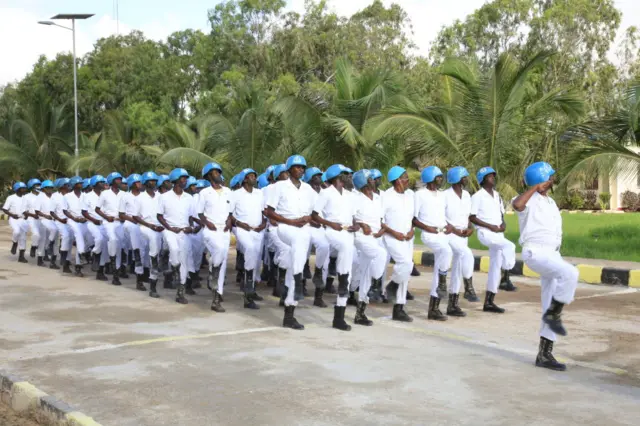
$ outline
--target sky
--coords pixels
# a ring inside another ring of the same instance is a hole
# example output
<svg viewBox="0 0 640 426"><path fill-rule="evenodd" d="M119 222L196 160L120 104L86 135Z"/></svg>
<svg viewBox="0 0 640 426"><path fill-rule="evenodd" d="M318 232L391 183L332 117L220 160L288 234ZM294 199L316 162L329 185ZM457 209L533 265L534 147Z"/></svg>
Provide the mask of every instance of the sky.
<svg viewBox="0 0 640 426"><path fill-rule="evenodd" d="M58 13L94 13L95 16L85 21L77 21L76 49L79 56L89 52L97 39L117 33L127 33L133 29L141 30L148 38L162 41L172 32L188 28L208 30L207 11L221 0L118 0L118 20L115 19L115 0L0 0L0 86L20 79L28 73L39 56L43 54L50 58L61 52L70 52L72 48L71 32L60 27L39 25L38 21L48 19ZM441 27L450 24L457 19L463 19L483 4L486 0L383 0L385 4L396 3L402 6L409 15L413 25L413 38L418 47L418 53L425 54ZM640 0L615 0L616 5L623 13L621 30L633 25L640 26ZM347 17L370 4L372 0L329 0L330 8ZM304 0L287 0L289 10L303 11ZM70 26L70 22L59 23Z"/></svg>

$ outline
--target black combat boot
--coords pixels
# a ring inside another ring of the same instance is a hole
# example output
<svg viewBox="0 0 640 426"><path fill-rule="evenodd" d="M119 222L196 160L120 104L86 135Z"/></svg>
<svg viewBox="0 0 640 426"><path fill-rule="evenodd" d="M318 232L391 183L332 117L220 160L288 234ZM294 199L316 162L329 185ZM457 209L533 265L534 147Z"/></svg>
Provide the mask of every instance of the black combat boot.
<svg viewBox="0 0 640 426"><path fill-rule="evenodd" d="M134 263L135 267L142 267L142 261L141 256L140 249L134 249L133 252Z"/></svg>
<svg viewBox="0 0 640 426"><path fill-rule="evenodd" d="M75 265L75 267L74 276L77 277L81 278L85 276L84 275L82 271L82 266L80 265ZM67 264L71 263L67 261Z"/></svg>
<svg viewBox="0 0 640 426"><path fill-rule="evenodd" d="M185 291L187 295L196 295L196 293L193 288L194 281L196 273L194 272L189 272L185 287Z"/></svg>
<svg viewBox="0 0 640 426"><path fill-rule="evenodd" d="M144 267L143 270L142 278L143 282L149 283L150 281L150 268L148 268Z"/></svg>
<svg viewBox="0 0 640 426"><path fill-rule="evenodd" d="M173 282L173 277L172 273L164 273L163 288L168 289L175 289L175 285Z"/></svg>
<svg viewBox="0 0 640 426"><path fill-rule="evenodd" d="M413 320L404 310L404 305L400 304L395 304L393 308L392 320L404 322L412 322Z"/></svg>
<svg viewBox="0 0 640 426"><path fill-rule="evenodd" d="M494 298L496 294L489 291L487 291L485 295L484 305L483 307L483 311L487 312L500 313L504 313L505 309L501 308L494 303Z"/></svg>
<svg viewBox="0 0 640 426"><path fill-rule="evenodd" d="M407 288L406 299L407 300L411 301L415 299L414 295L412 295L412 294Z"/></svg>
<svg viewBox="0 0 640 426"><path fill-rule="evenodd" d="M42 256L37 256L37 266L44 267L45 267L45 264Z"/></svg>
<svg viewBox="0 0 640 426"><path fill-rule="evenodd" d="M263 261L260 276L260 281L264 283L268 282L269 276L269 269L268 264Z"/></svg>
<svg viewBox="0 0 640 426"><path fill-rule="evenodd" d="M382 302L382 278L376 279L372 279L371 287L368 293L369 300L373 303L378 303Z"/></svg>
<svg viewBox="0 0 640 426"><path fill-rule="evenodd" d="M566 336L567 332L565 328L562 323L561 316L564 304L552 299L551 303L549 307L543 316L543 321L550 327L553 332L562 336Z"/></svg>
<svg viewBox="0 0 640 426"><path fill-rule="evenodd" d="M357 324L367 326L372 326L374 322L367 318L365 312L367 304L364 302L358 302L358 304L354 320L354 323Z"/></svg>
<svg viewBox="0 0 640 426"><path fill-rule="evenodd" d="M285 285L286 269L280 268L278 268L278 273L277 284L274 288L272 296L276 297L285 297L287 292L287 289Z"/></svg>
<svg viewBox="0 0 640 426"><path fill-rule="evenodd" d="M315 267L314 273L312 279L312 283L314 284L315 288L322 288L324 287L324 283L322 277L322 269L317 267Z"/></svg>
<svg viewBox="0 0 640 426"><path fill-rule="evenodd" d="M312 277L310 269L309 260L307 260L304 266L303 273L303 278L306 279L311 279Z"/></svg>
<svg viewBox="0 0 640 426"><path fill-rule="evenodd" d="M17 251L18 243L17 242L13 242L12 245L11 250L11 254L14 255L18 252Z"/></svg>
<svg viewBox="0 0 640 426"><path fill-rule="evenodd" d="M345 312L347 307L334 306L334 310L333 327L334 328L344 331L350 331L351 327L344 319Z"/></svg>
<svg viewBox="0 0 640 426"><path fill-rule="evenodd" d="M222 296L218 293L216 288L214 292L213 300L211 306L211 310L220 313L224 313L225 311L221 304L222 300Z"/></svg>
<svg viewBox="0 0 640 426"><path fill-rule="evenodd" d="M219 266L215 267L211 265L207 278L207 288L212 291L216 293L218 286L218 281L221 267Z"/></svg>
<svg viewBox="0 0 640 426"><path fill-rule="evenodd" d="M387 285L385 289L386 296L387 297L383 296L383 303L389 303L388 301L396 298L397 293L399 286L399 284L394 282L395 281L390 281Z"/></svg>
<svg viewBox="0 0 640 426"><path fill-rule="evenodd" d="M334 285L333 286L334 278L333 276L328 276L326 280L325 288L325 292L329 294L334 294L336 293L336 289Z"/></svg>
<svg viewBox="0 0 640 426"><path fill-rule="evenodd" d="M254 271L245 270L244 277L245 275L244 292L244 308L257 310L259 307L255 302L252 297L254 292L255 284L253 274Z"/></svg>
<svg viewBox="0 0 640 426"><path fill-rule="evenodd" d="M516 291L517 289L518 288L514 285L510 279L510 274L508 270L503 270L502 273L501 281L499 285L499 289L506 291Z"/></svg>
<svg viewBox="0 0 640 426"><path fill-rule="evenodd" d="M19 255L18 262L21 263L28 263L28 262L25 256L25 250L19 250Z"/></svg>
<svg viewBox="0 0 640 426"><path fill-rule="evenodd" d="M539 351L535 362L535 366L545 368L557 371L566 371L566 365L557 361L552 353L553 347L553 341L550 340L543 337L540 337Z"/></svg>
<svg viewBox="0 0 640 426"><path fill-rule="evenodd" d="M157 279L150 279L149 282L150 287L149 296L153 298L159 298L160 296L157 292Z"/></svg>
<svg viewBox="0 0 640 426"><path fill-rule="evenodd" d="M121 284L119 277L120 277L120 272L118 268L116 266L116 259L115 255L110 257L110 262L113 273L112 280L112 284L118 286L122 285Z"/></svg>
<svg viewBox="0 0 640 426"><path fill-rule="evenodd" d="M51 269L58 270L61 268L56 264L57 256L55 255L51 255L51 259L49 268Z"/></svg>
<svg viewBox="0 0 640 426"><path fill-rule="evenodd" d="M99 265L98 268L96 275L96 280L103 281L108 281L108 279L105 273L105 266L103 265Z"/></svg>
<svg viewBox="0 0 640 426"><path fill-rule="evenodd" d="M112 275L113 273L114 267L112 267L110 262L107 262L105 265L104 273L108 275ZM101 255L98 255L98 257L101 257Z"/></svg>
<svg viewBox="0 0 640 426"><path fill-rule="evenodd" d="M181 283L180 274L180 270L181 266L179 265L177 266L172 266L172 278L174 283L176 283L176 287L177 289L175 301L181 304L187 304L188 300L185 297L185 285Z"/></svg>
<svg viewBox="0 0 640 426"><path fill-rule="evenodd" d="M206 252L203 252L201 262L201 269L205 267L209 266L209 263L206 256Z"/></svg>
<svg viewBox="0 0 640 426"><path fill-rule="evenodd" d="M136 277L136 290L141 291L145 291L147 290L144 284L144 278L143 274L137 274Z"/></svg>
<svg viewBox="0 0 640 426"><path fill-rule="evenodd" d="M467 301L472 302L478 302L479 300L478 296L476 294L473 284L473 278L465 278L463 279L464 285L464 297Z"/></svg>
<svg viewBox="0 0 640 426"><path fill-rule="evenodd" d="M447 275L439 273L438 276L438 284L437 289L438 299L442 299L446 297L448 292L447 287Z"/></svg>
<svg viewBox="0 0 640 426"><path fill-rule="evenodd" d="M335 277L337 274L337 257L330 257L330 259L328 269L328 274L331 276Z"/></svg>
<svg viewBox="0 0 640 426"><path fill-rule="evenodd" d="M37 246L31 246L30 251L30 256L31 258L35 258L36 256Z"/></svg>
<svg viewBox="0 0 640 426"><path fill-rule="evenodd" d="M324 289L321 287L315 289L314 300L313 305L318 307L325 308L327 307L327 304L324 302L323 297Z"/></svg>
<svg viewBox="0 0 640 426"><path fill-rule="evenodd" d="M431 295L430 300L428 314L428 319L440 321L445 321L449 318L439 310L440 298L432 296Z"/></svg>
<svg viewBox="0 0 640 426"><path fill-rule="evenodd" d="M93 272L97 272L100 266L100 260L101 254L92 253L92 263L91 268Z"/></svg>
<svg viewBox="0 0 640 426"><path fill-rule="evenodd" d="M62 266L62 273L64 274L68 274L72 273L70 266L70 262L68 260L67 262L68 252L66 251L60 251L60 263Z"/></svg>
<svg viewBox="0 0 640 426"><path fill-rule="evenodd" d="M294 300L299 301L304 300L303 283L303 275L304 274L300 273L294 275L295 290L294 295Z"/></svg>
<svg viewBox="0 0 640 426"><path fill-rule="evenodd" d="M347 300L347 305L350 306L357 306L358 304L358 302L355 296L355 291L350 291L349 294L349 296Z"/></svg>
<svg viewBox="0 0 640 426"><path fill-rule="evenodd" d="M296 330L303 330L304 326L298 322L294 315L295 306L285 306L284 312L283 327L288 328Z"/></svg>
<svg viewBox="0 0 640 426"><path fill-rule="evenodd" d="M339 274L338 277L338 288L337 293L339 297L348 297L349 295L349 275L348 273L346 274Z"/></svg>
<svg viewBox="0 0 640 426"><path fill-rule="evenodd" d="M447 312L446 312L448 316L465 317L466 313L460 308L459 303L459 293L455 294L449 293L449 297L448 301Z"/></svg>
<svg viewBox="0 0 640 426"><path fill-rule="evenodd" d="M129 278L129 274L127 273L127 269L124 263L121 263L121 266L118 271L118 276L121 278L125 279ZM114 263L113 270L115 271L115 265ZM115 276L115 272L114 273Z"/></svg>
<svg viewBox="0 0 640 426"><path fill-rule="evenodd" d="M411 276L416 277L416 276L420 276L421 274L419 270L417 270L417 268L414 264L411 274Z"/></svg>

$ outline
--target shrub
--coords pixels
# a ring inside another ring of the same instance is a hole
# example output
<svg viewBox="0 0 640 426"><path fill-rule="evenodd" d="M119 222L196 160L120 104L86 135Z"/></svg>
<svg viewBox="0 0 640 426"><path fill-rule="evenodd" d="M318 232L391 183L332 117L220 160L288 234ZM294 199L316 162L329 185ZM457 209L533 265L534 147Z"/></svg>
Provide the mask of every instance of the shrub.
<svg viewBox="0 0 640 426"><path fill-rule="evenodd" d="M621 204L623 208L631 210L635 210L637 207L639 200L639 198L637 194L631 191L625 191L625 192L621 194L621 199L622 203Z"/></svg>
<svg viewBox="0 0 640 426"><path fill-rule="evenodd" d="M610 193L602 192L604 193L600 193L598 197L600 199L598 200L601 210L606 210L610 208L610 203L611 195Z"/></svg>
<svg viewBox="0 0 640 426"><path fill-rule="evenodd" d="M599 208L597 191L591 190L585 190L587 191L583 191L584 203L584 208L590 210L595 210Z"/></svg>
<svg viewBox="0 0 640 426"><path fill-rule="evenodd" d="M582 192L574 189L569 191L567 195L567 202L569 209L574 210L579 210L583 208L585 204L585 201Z"/></svg>

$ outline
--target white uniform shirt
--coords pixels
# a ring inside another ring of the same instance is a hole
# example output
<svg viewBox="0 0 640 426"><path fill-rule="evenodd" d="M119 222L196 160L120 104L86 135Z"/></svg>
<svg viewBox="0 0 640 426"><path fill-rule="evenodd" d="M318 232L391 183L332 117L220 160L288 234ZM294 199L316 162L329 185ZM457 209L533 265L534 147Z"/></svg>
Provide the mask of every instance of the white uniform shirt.
<svg viewBox="0 0 640 426"><path fill-rule="evenodd" d="M264 206L263 194L260 189L254 188L251 193L247 192L243 187L233 192L231 199L231 212L235 219L241 222L245 223L253 228L259 227L262 223L263 217L263 204Z"/></svg>
<svg viewBox="0 0 640 426"><path fill-rule="evenodd" d="M222 187L218 192L212 187L207 187L200 192L197 201L196 212L198 214L202 213L209 222L213 223L216 227L220 226L224 226L228 217L231 212L231 203L232 191L227 187Z"/></svg>
<svg viewBox="0 0 640 426"><path fill-rule="evenodd" d="M463 189L461 198L458 196L451 186L450 188L444 191L446 207L445 210L446 218L446 222L450 224L457 229L462 230L467 229L469 225L469 217L471 209L471 198L470 193Z"/></svg>
<svg viewBox="0 0 640 426"><path fill-rule="evenodd" d="M82 218L82 212L81 212L84 208L84 193L81 193L79 197L72 191L64 195L64 210L67 210L71 215L75 217Z"/></svg>
<svg viewBox="0 0 640 426"><path fill-rule="evenodd" d="M160 224L157 218L159 202L161 196L158 192L152 197L145 191L134 198L134 211L133 215L141 218L147 222L156 225L160 225Z"/></svg>
<svg viewBox="0 0 640 426"><path fill-rule="evenodd" d="M492 225L501 226L503 219L503 215L505 211L504 205L498 192L494 188L492 197L483 187L471 197L471 208L470 215L474 215L480 220Z"/></svg>
<svg viewBox="0 0 640 426"><path fill-rule="evenodd" d="M45 215L50 215L51 209L51 197L47 196L43 190L38 196L34 205L34 209Z"/></svg>
<svg viewBox="0 0 640 426"><path fill-rule="evenodd" d="M414 215L414 192L408 190L401 194L392 187L382 193L382 198L383 219L385 224L393 230L405 234L409 232L413 227L412 222Z"/></svg>
<svg viewBox="0 0 640 426"><path fill-rule="evenodd" d="M139 197L140 194L137 196L130 192L121 192L122 194L120 197L118 209L119 213L123 213L129 216L135 215L136 209L135 203L135 199Z"/></svg>
<svg viewBox="0 0 640 426"><path fill-rule="evenodd" d="M65 208L65 204L64 197L60 192L56 192L52 194L50 201L50 211L55 213L59 218L66 218L63 212Z"/></svg>
<svg viewBox="0 0 640 426"><path fill-rule="evenodd" d="M180 195L178 195L172 190L160 195L160 199L158 204L158 214L161 214L170 226L182 228L190 226L189 219L194 213L193 210L193 200L191 195L185 192Z"/></svg>
<svg viewBox="0 0 640 426"><path fill-rule="evenodd" d="M37 199L37 195L32 194L34 193L29 192L29 193L23 196L23 207L25 211L31 214L35 214L35 208L38 204Z"/></svg>
<svg viewBox="0 0 640 426"><path fill-rule="evenodd" d="M443 191L432 191L426 188L423 188L415 192L415 198L414 217L424 224L431 227L442 228L447 225L445 212L446 206L445 195Z"/></svg>
<svg viewBox="0 0 640 426"><path fill-rule="evenodd" d="M355 210L354 214L356 222L368 224L373 233L377 233L381 228L381 222L383 215L381 198L375 192L372 199L360 192L353 198Z"/></svg>
<svg viewBox="0 0 640 426"><path fill-rule="evenodd" d="M104 219L96 213L95 208L98 207L100 198L98 194L95 193L95 191L93 191L84 194L82 198L83 205L81 210L87 211L90 217L97 220L101 221Z"/></svg>
<svg viewBox="0 0 640 426"><path fill-rule="evenodd" d="M555 247L560 247L562 240L562 218L559 210L554 200L550 197L542 195L536 192L532 196L527 203L525 209L521 212L516 212L518 217L520 233L520 245L524 246L527 244L536 244Z"/></svg>
<svg viewBox="0 0 640 426"><path fill-rule="evenodd" d="M277 182L273 184L274 188L270 190L269 197L267 201L268 206L274 208L276 213L287 219L297 219L304 216L308 216L313 208L312 201L315 192L308 183L300 182L299 189L294 185L290 179Z"/></svg>
<svg viewBox="0 0 640 426"><path fill-rule="evenodd" d="M3 208L7 210L12 214L19 215L22 219L24 211L24 196L21 197L16 194L13 194L6 198Z"/></svg>
<svg viewBox="0 0 640 426"><path fill-rule="evenodd" d="M108 190L103 190L99 197L99 201L97 205L105 215L110 216L114 218L118 218L119 216L120 201L122 197L126 193L119 191L116 193L110 189L106 189Z"/></svg>
<svg viewBox="0 0 640 426"><path fill-rule="evenodd" d="M314 211L322 215L322 217L329 221L338 223L344 226L353 226L354 209L353 200L354 196L343 187L342 194L332 185L327 188L321 190L313 208Z"/></svg>

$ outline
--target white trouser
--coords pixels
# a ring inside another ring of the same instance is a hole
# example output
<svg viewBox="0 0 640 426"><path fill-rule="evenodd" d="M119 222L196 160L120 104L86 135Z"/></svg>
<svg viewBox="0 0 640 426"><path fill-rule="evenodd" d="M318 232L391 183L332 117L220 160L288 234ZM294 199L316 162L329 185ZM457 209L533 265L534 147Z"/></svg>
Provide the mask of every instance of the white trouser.
<svg viewBox="0 0 640 426"><path fill-rule="evenodd" d="M110 258L116 256L117 260L117 267L120 267L120 256L122 245L121 241L122 233L122 224L119 220L115 220L112 222L104 221L103 226L105 233L107 237L107 245Z"/></svg>
<svg viewBox="0 0 640 426"><path fill-rule="evenodd" d="M177 234L170 231L163 231L163 237L164 241L169 251L169 262L172 267L180 266L180 284L185 284L187 280L189 256L191 255L191 245L187 234L181 232Z"/></svg>
<svg viewBox="0 0 640 426"><path fill-rule="evenodd" d="M523 260L529 268L540 275L541 283L541 295L542 313L544 314L550 306L552 299L564 304L569 304L573 301L579 277L579 273L576 267L563 260L559 252L553 247L534 245L525 245L522 252L522 256ZM541 320L540 336L544 337L552 341L556 341L556 334Z"/></svg>
<svg viewBox="0 0 640 426"><path fill-rule="evenodd" d="M396 304L406 304L406 295L410 276L413 268L412 245L412 241L400 241L391 236L385 234L383 237L389 256L394 259L394 265L391 280L399 285L396 296Z"/></svg>
<svg viewBox="0 0 640 426"><path fill-rule="evenodd" d="M220 295L223 295L224 282L226 270L227 259L230 245L231 233L229 232L223 232L225 224L219 225L221 226L216 225L216 231L212 231L206 227L203 229L203 240L206 247L210 254L209 267L210 273L214 267L220 267L217 286L217 290Z"/></svg>
<svg viewBox="0 0 640 426"><path fill-rule="evenodd" d="M504 237L504 233L495 233L487 229L482 228L478 228L478 238L481 243L489 248L489 252L490 262L487 281L487 291L494 293L498 293L498 288L501 278L501 270L511 270L515 265L516 258L515 253L515 244Z"/></svg>
<svg viewBox="0 0 640 426"><path fill-rule="evenodd" d="M424 231L421 234L421 239L424 244L431 249L434 255L434 265L432 277L432 282L430 295L434 297L438 297L437 289L439 280L439 275L446 275L450 267L452 258L452 250L449 244L449 235L442 233L435 234Z"/></svg>
<svg viewBox="0 0 640 426"><path fill-rule="evenodd" d="M330 245L326 236L325 229L321 227L319 228L310 227L310 249L312 244L315 248L315 267L323 269L323 281L326 281L326 275L328 272Z"/></svg>
<svg viewBox="0 0 640 426"><path fill-rule="evenodd" d="M337 253L336 268L338 275L350 274L353 268L353 261L355 248L354 241L354 233L348 232L345 230L337 231L331 228L326 228L325 234L331 248L336 250ZM336 306L346 306L348 295L340 296L340 291L337 292Z"/></svg>
<svg viewBox="0 0 640 426"><path fill-rule="evenodd" d="M302 273L307 259L307 253L310 242L310 234L308 225L301 228L279 223L277 227L278 238L283 244L281 248L284 252L279 254L281 260L280 267L284 267L281 259L288 259L285 280L285 284L288 289L287 295L285 299L285 306L297 306L297 302L294 299L295 286L294 275Z"/></svg>
<svg viewBox="0 0 640 426"><path fill-rule="evenodd" d="M371 280L381 278L386 266L387 252L380 244L380 239L373 238L373 234L368 236L358 231L355 236L355 244L358 254L358 269L360 277L359 281L360 285L358 298L360 302L369 303L368 293L371 286Z"/></svg>
<svg viewBox="0 0 640 426"><path fill-rule="evenodd" d="M289 269L291 264L291 258L287 254L289 251L289 246L283 242L278 232L279 226L270 227L269 232L269 242L270 250L275 252L274 263L279 267L285 269Z"/></svg>
<svg viewBox="0 0 640 426"><path fill-rule="evenodd" d="M71 220L67 220L67 224L59 222L55 222L56 227L60 236L60 251L68 252L72 249L73 235L70 227L68 224Z"/></svg>
<svg viewBox="0 0 640 426"><path fill-rule="evenodd" d="M452 260L449 292L453 294L459 294L463 278L471 278L473 274L474 264L474 258L473 253L468 246L468 237L461 237L451 233L449 236L449 245L451 248L453 253Z"/></svg>
<svg viewBox="0 0 640 426"><path fill-rule="evenodd" d="M123 229L125 237L129 242L129 244L132 250L137 250L141 249L142 245L142 241L141 226L128 221L123 223Z"/></svg>
<svg viewBox="0 0 640 426"><path fill-rule="evenodd" d="M109 255L107 247L107 238L106 231L102 225L97 225L92 222L87 222L87 228L92 237L94 241L94 247L92 251L93 255L100 255L100 266L104 266L109 259Z"/></svg>
<svg viewBox="0 0 640 426"><path fill-rule="evenodd" d="M41 219L41 225L46 229L47 233L47 240L46 238L47 245L52 242L55 242L58 237L58 229L54 220L45 219ZM54 252L56 252L55 247L54 248Z"/></svg>
<svg viewBox="0 0 640 426"><path fill-rule="evenodd" d="M263 238L263 232L247 231L241 228L237 228L236 234L237 240L240 244L239 246L241 251L244 255L244 264L246 272L255 270L259 271L261 260L261 253Z"/></svg>
<svg viewBox="0 0 640 426"><path fill-rule="evenodd" d="M145 226L140 226L140 233L142 238L141 243L141 257L144 256L143 264L150 264L149 258L158 256L162 247L162 240L163 232L157 232ZM158 269L152 267L150 269L149 278L152 280L157 280Z"/></svg>
<svg viewBox="0 0 640 426"><path fill-rule="evenodd" d="M88 225L85 223L79 223L74 221L70 219L67 219L67 224L72 235L76 243L76 248L77 252L81 253L85 253L87 248L86 242L87 234L89 234Z"/></svg>
<svg viewBox="0 0 640 426"><path fill-rule="evenodd" d="M14 218L9 218L9 223L12 229L12 241L18 244L18 250L25 250L26 248L27 233L29 229L29 224L25 219L21 218L16 219Z"/></svg>
<svg viewBox="0 0 640 426"><path fill-rule="evenodd" d="M45 247L44 247L46 240L46 228L42 227L39 219L29 217L27 220L31 234L31 246L38 247L37 254L39 256L43 256Z"/></svg>
<svg viewBox="0 0 640 426"><path fill-rule="evenodd" d="M200 269L202 261L202 257L204 252L205 247L204 242L204 233L202 229L199 232L192 234L192 256L194 268L194 272L196 272Z"/></svg>

